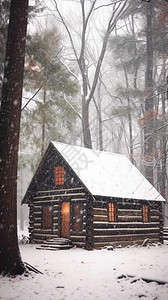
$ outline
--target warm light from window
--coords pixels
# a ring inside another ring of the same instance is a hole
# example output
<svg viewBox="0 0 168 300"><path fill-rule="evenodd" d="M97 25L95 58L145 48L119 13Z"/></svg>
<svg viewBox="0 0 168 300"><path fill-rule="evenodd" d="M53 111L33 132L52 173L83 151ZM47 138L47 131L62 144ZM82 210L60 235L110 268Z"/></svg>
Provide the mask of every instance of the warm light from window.
<svg viewBox="0 0 168 300"><path fill-rule="evenodd" d="M111 222L115 222L115 204L113 203L109 203L109 221Z"/></svg>
<svg viewBox="0 0 168 300"><path fill-rule="evenodd" d="M55 170L55 185L63 185L64 183L64 167L60 166L61 167L56 167Z"/></svg>

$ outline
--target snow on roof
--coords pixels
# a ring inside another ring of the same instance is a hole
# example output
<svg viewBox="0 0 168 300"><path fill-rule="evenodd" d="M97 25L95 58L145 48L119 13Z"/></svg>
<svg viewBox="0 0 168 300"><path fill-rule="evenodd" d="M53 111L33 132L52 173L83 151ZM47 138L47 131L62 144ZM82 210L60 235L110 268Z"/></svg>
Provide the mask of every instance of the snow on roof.
<svg viewBox="0 0 168 300"><path fill-rule="evenodd" d="M60 153L75 172L87 188L93 195L102 196L123 198L145 200L149 200L165 201L163 197L159 193L140 172L130 161L125 155L118 154L95 150L59 143L52 141L52 143L54 146Z"/></svg>

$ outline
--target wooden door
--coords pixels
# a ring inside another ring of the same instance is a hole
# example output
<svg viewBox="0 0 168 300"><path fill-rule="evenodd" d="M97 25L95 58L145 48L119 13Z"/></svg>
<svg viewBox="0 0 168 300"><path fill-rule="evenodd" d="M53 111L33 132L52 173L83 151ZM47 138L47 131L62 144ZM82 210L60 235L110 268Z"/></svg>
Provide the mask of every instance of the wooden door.
<svg viewBox="0 0 168 300"><path fill-rule="evenodd" d="M70 202L64 202L63 201L61 210L62 216L61 214L62 220L61 236L64 238L69 238L70 224Z"/></svg>

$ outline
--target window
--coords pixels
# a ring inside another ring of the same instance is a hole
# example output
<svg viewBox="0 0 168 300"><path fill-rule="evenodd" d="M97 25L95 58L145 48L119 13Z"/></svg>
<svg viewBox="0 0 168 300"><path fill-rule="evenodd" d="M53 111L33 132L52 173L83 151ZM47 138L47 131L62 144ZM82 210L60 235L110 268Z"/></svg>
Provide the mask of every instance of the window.
<svg viewBox="0 0 168 300"><path fill-rule="evenodd" d="M51 206L47 205L49 206L44 206L43 209L43 214L42 225L43 229L52 229L52 213L53 215L52 211L53 213L52 208L52 206Z"/></svg>
<svg viewBox="0 0 168 300"><path fill-rule="evenodd" d="M72 230L76 232L78 232L82 231L83 215L83 208L81 204L74 204L72 207Z"/></svg>
<svg viewBox="0 0 168 300"><path fill-rule="evenodd" d="M109 203L109 221L111 222L115 222L116 218L115 207L115 203L111 202L113 203Z"/></svg>
<svg viewBox="0 0 168 300"><path fill-rule="evenodd" d="M149 220L148 215L148 206L147 205L143 205L142 209L143 211L143 222L148 222L148 218Z"/></svg>
<svg viewBox="0 0 168 300"><path fill-rule="evenodd" d="M55 170L55 185L63 185L64 183L64 167L60 166L58 167L56 167Z"/></svg>

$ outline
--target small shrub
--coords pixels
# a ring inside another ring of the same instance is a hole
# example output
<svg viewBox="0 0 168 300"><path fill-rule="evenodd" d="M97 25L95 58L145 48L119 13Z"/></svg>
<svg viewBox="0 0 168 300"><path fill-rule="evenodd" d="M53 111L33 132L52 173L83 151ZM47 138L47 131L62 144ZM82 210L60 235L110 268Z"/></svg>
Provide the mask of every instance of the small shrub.
<svg viewBox="0 0 168 300"><path fill-rule="evenodd" d="M18 241L19 239L19 244L28 244L29 242L29 238L26 236L24 235L19 236L19 237Z"/></svg>

